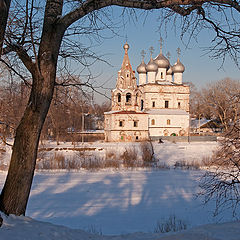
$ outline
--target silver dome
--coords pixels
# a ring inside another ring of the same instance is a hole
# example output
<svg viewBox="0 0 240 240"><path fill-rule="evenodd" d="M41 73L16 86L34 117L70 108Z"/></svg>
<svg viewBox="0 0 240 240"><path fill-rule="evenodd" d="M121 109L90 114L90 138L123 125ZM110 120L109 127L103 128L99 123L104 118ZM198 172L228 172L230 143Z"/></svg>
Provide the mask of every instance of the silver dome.
<svg viewBox="0 0 240 240"><path fill-rule="evenodd" d="M139 74L144 73L146 73L147 72L146 67L146 63L145 65L144 60L142 60L141 64L137 67L137 71Z"/></svg>
<svg viewBox="0 0 240 240"><path fill-rule="evenodd" d="M166 75L172 75L173 73L173 69L171 65L170 64L167 70Z"/></svg>
<svg viewBox="0 0 240 240"><path fill-rule="evenodd" d="M158 68L158 66L154 61L152 58L152 56L149 62L146 67L147 72L157 72Z"/></svg>
<svg viewBox="0 0 240 240"><path fill-rule="evenodd" d="M158 66L158 68L168 68L170 64L168 59L160 52L160 53L154 60L154 61Z"/></svg>
<svg viewBox="0 0 240 240"><path fill-rule="evenodd" d="M174 73L182 73L186 70L185 69L184 65L180 62L179 58L178 58L176 63L173 65L172 69Z"/></svg>

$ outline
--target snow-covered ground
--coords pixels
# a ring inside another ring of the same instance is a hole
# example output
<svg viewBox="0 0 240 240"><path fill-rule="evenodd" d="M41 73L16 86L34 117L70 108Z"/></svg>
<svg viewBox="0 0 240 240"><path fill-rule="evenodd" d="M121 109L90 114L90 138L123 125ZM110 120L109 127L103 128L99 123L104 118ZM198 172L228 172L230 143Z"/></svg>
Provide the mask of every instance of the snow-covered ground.
<svg viewBox="0 0 240 240"><path fill-rule="evenodd" d="M28 217L19 217L13 216L7 217L3 216L4 222L3 226L0 229L0 239L3 240L50 240L48 239L55 240L123 240L240 240L240 222L235 222L219 224L206 225L198 227L175 234L170 234L142 233L142 232L120 235L110 236L106 236L93 234L80 230L70 229L64 226L59 226L51 224L46 222L42 222L34 220Z"/></svg>
<svg viewBox="0 0 240 240"><path fill-rule="evenodd" d="M217 217L213 217L214 202L202 206L202 199L196 196L199 180L203 171L182 170L173 168L159 170L149 169L130 169L115 170L107 169L94 172L83 170L77 172L59 171L37 172L36 171L26 215L30 217L17 217L4 218L4 224L0 231L0 239L55 239L135 239L159 239L162 234L152 234L157 222L164 223L171 215L186 223L188 229L205 224L233 221L230 209ZM210 156L218 144L210 142L208 143L175 143L154 144L156 158L161 162L172 166L177 161L200 161L202 157ZM239 222L223 225L214 225L206 227L199 227L194 230L189 230L180 237L169 236L165 239L207 239L211 240L222 239L240 239L240 226ZM126 144L98 143L87 145L96 148L96 152L113 151L118 153L134 145ZM94 235L78 230L69 229L66 227L110 235L118 233L116 237ZM0 187L4 183L6 172L0 172ZM66 226L62 227L47 224L39 221L47 222ZM147 234L132 234L135 232L144 232ZM57 147L67 147L67 143ZM68 149L65 154L73 154ZM123 236L118 234L128 234Z"/></svg>
<svg viewBox="0 0 240 240"><path fill-rule="evenodd" d="M217 148L218 144L217 142L192 142L188 143L184 142L174 143L165 141L162 145L156 142L153 142L155 156L159 162L164 163L168 165L173 165L177 161L197 162L201 162L203 158L211 156L213 152ZM56 149L58 149L58 151L53 150L48 153L62 153L68 158L75 156L75 152L70 150L63 150L67 148L70 149L74 147L79 148L89 148L89 150L93 149L93 151L88 151L92 154L99 157L105 158L109 154L114 153L116 158L119 158L122 153L126 150L135 148L135 150L139 151L141 143L132 143L128 142L110 143L101 142L89 143L76 143L74 146L70 143L60 143L60 145L56 145L56 142L43 142L45 143L41 146Z"/></svg>

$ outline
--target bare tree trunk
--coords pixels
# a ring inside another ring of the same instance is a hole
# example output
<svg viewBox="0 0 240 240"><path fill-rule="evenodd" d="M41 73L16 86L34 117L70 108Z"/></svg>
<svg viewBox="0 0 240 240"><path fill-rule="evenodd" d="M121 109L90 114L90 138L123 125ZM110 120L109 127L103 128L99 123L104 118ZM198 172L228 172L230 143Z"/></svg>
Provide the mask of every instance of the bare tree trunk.
<svg viewBox="0 0 240 240"><path fill-rule="evenodd" d="M3 42L4 40L4 36L7 23L8 16L11 0L0 0L0 58L1 58Z"/></svg>
<svg viewBox="0 0 240 240"><path fill-rule="evenodd" d="M30 192L35 167L40 134L53 97L54 88L56 76L57 60L62 39L64 32L62 25L55 24L57 16L61 14L63 4L53 0L48 0L46 6L45 16L40 46L37 61L34 63L21 49L17 50L19 56L31 73L33 77L32 88L28 104L21 121L16 131L16 135L13 147L13 151L7 177L0 198L0 210L6 214L25 215L26 208Z"/></svg>
<svg viewBox="0 0 240 240"><path fill-rule="evenodd" d="M7 214L13 213L17 215L25 214L26 207L30 191L36 161L39 139L42 127L51 102L54 85L54 79L52 86L46 89L45 90L44 86L42 90L33 88L32 93L30 97L29 103L24 113L24 115L16 131L16 135L15 140L13 147L13 151L6 181L0 198L0 209ZM36 103L33 99L37 99ZM39 79L35 80L39 82ZM43 90L45 94L42 94Z"/></svg>

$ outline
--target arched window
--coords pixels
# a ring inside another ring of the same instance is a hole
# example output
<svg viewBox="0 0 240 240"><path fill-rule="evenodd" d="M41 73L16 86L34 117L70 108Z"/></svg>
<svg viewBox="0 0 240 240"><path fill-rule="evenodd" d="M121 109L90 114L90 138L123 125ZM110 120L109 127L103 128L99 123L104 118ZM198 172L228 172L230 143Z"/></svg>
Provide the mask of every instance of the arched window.
<svg viewBox="0 0 240 240"><path fill-rule="evenodd" d="M144 106L144 102L145 101L141 100L141 112L143 110Z"/></svg>
<svg viewBox="0 0 240 240"><path fill-rule="evenodd" d="M152 119L151 121L151 125L155 125L155 119Z"/></svg>
<svg viewBox="0 0 240 240"><path fill-rule="evenodd" d="M170 119L167 119L167 125L170 125L171 122Z"/></svg>
<svg viewBox="0 0 240 240"><path fill-rule="evenodd" d="M163 72L161 72L161 79L163 79Z"/></svg>
<svg viewBox="0 0 240 240"><path fill-rule="evenodd" d="M138 98L138 93L136 93L136 97L135 100L137 104Z"/></svg>
<svg viewBox="0 0 240 240"><path fill-rule="evenodd" d="M131 101L131 93L127 93L126 96L126 103L130 103Z"/></svg>
<svg viewBox="0 0 240 240"><path fill-rule="evenodd" d="M120 102L121 102L121 94L119 92L117 95L117 101Z"/></svg>

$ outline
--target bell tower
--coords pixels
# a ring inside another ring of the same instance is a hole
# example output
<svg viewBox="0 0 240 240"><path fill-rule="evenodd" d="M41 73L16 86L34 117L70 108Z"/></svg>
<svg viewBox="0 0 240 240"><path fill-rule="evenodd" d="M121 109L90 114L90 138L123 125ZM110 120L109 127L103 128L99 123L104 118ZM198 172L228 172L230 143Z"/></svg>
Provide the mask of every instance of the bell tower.
<svg viewBox="0 0 240 240"><path fill-rule="evenodd" d="M131 66L128 54L129 46L127 42L126 42L123 47L125 52L121 68L119 72L118 71L118 76L117 81L116 88L121 89L135 89L136 87L136 80L135 73L132 69L132 66Z"/></svg>

